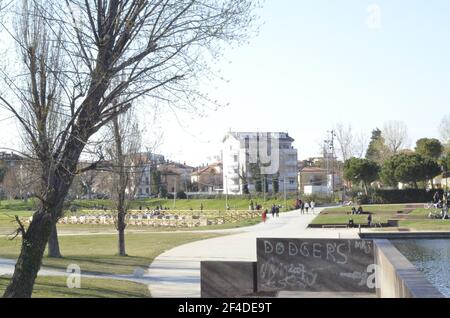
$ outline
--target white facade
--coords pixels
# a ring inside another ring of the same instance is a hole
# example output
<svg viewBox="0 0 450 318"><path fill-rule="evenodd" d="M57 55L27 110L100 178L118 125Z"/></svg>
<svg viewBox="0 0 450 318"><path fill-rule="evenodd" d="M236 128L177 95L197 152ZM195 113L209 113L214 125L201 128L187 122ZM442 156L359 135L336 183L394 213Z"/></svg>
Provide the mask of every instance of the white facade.
<svg viewBox="0 0 450 318"><path fill-rule="evenodd" d="M262 174L261 179L262 183L266 182L269 192L273 192L273 179L278 180L279 187L279 193L284 192L286 187L286 192L297 192L298 186L297 174L298 174L298 151L292 147L293 139L286 133L267 133L245 132L230 132L224 137L223 144L222 155L223 157L224 193L231 195L240 195L244 194L245 179L247 181L248 187L250 192L255 192L255 183L250 172L250 156L249 152L251 143L256 143L256 140L269 136L271 140L275 140L278 145L278 151L270 154L273 163L275 161L278 167L275 174L266 175Z"/></svg>
<svg viewBox="0 0 450 318"><path fill-rule="evenodd" d="M328 186L324 186L306 185L303 190L305 195L309 195L324 194L328 195L331 194L331 188Z"/></svg>

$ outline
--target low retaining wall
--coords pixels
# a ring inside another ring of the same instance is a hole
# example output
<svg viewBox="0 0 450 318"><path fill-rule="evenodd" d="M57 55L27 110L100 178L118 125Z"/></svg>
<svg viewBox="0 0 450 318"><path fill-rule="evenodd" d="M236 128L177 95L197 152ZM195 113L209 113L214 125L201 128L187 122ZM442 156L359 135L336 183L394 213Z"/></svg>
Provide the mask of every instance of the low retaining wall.
<svg viewBox="0 0 450 318"><path fill-rule="evenodd" d="M450 232L378 232L376 233L360 233L359 236L364 239L450 239Z"/></svg>
<svg viewBox="0 0 450 318"><path fill-rule="evenodd" d="M444 298L444 296L425 278L423 274L416 269L413 264L407 260L405 256L396 249L388 239L379 239L374 241L375 251L375 261L378 266L377 289L377 296L381 298Z"/></svg>
<svg viewBox="0 0 450 318"><path fill-rule="evenodd" d="M201 264L201 298L231 298L242 297L256 293L256 262L237 262L203 261Z"/></svg>

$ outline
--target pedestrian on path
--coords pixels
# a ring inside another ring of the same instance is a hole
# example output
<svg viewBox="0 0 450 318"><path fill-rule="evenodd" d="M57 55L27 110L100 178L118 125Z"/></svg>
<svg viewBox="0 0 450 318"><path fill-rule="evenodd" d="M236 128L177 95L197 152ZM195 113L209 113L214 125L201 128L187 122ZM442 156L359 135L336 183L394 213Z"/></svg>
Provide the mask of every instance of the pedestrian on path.
<svg viewBox="0 0 450 318"><path fill-rule="evenodd" d="M275 204L274 204L271 209L272 218L275 218L276 211L276 207Z"/></svg>
<svg viewBox="0 0 450 318"><path fill-rule="evenodd" d="M262 219L265 224L267 219L268 210L267 209L263 211L262 215Z"/></svg>
<svg viewBox="0 0 450 318"><path fill-rule="evenodd" d="M280 206L276 206L276 217L279 218L280 208Z"/></svg>
<svg viewBox="0 0 450 318"><path fill-rule="evenodd" d="M301 214L304 214L305 210L305 202L302 201L301 204Z"/></svg>
<svg viewBox="0 0 450 318"><path fill-rule="evenodd" d="M314 215L315 211L315 202L313 201L312 200L310 204L311 210L311 211Z"/></svg>
<svg viewBox="0 0 450 318"><path fill-rule="evenodd" d="M309 212L309 210L310 206L308 202L305 203L306 214L310 213Z"/></svg>

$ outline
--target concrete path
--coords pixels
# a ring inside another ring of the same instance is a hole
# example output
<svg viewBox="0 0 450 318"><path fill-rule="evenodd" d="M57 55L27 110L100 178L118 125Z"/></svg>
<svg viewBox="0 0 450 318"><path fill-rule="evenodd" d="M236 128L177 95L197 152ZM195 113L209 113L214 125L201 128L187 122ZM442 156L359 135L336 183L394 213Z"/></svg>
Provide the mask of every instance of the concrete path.
<svg viewBox="0 0 450 318"><path fill-rule="evenodd" d="M280 214L280 218L270 219L266 223L238 230L240 233L228 236L200 241L180 246L158 256L150 266L147 276L150 280L149 287L153 297L162 298L173 297L182 298L186 297L193 298L200 297L200 262L207 260L242 261L256 261L256 238L266 237L277 238L358 238L358 230L354 229L347 230L321 229L307 229L308 224L317 216L312 214L302 215L297 211ZM320 214L320 209L315 212Z"/></svg>

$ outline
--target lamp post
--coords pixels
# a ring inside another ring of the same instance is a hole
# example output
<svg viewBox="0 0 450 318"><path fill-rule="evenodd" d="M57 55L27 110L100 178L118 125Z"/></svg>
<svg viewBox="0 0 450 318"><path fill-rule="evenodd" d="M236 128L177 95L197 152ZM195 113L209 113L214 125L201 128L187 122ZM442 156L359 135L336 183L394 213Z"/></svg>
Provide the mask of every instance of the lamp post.
<svg viewBox="0 0 450 318"><path fill-rule="evenodd" d="M335 185L334 174L335 174L334 167L334 155L335 151L334 144L335 137L337 136L334 130L332 130L327 132L330 136L331 137L323 142L325 142L324 153L326 157L327 175L329 174L330 166L331 165L331 189L333 201L334 201L335 197L334 196ZM330 160L331 159L331 163L330 165ZM331 158L330 158L330 154L331 154Z"/></svg>
<svg viewBox="0 0 450 318"><path fill-rule="evenodd" d="M225 179L225 192L226 204L225 209L227 212L228 208L228 177L226 174Z"/></svg>

